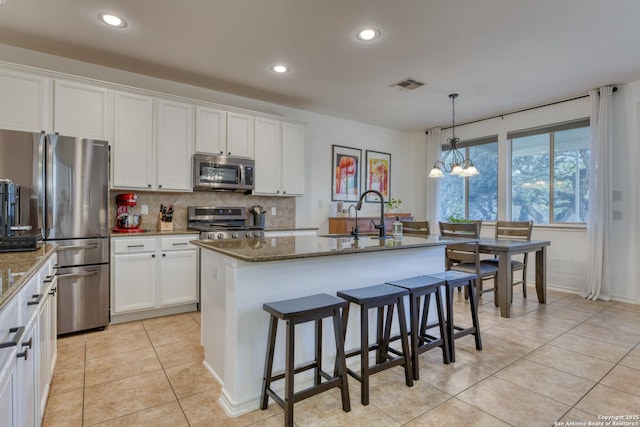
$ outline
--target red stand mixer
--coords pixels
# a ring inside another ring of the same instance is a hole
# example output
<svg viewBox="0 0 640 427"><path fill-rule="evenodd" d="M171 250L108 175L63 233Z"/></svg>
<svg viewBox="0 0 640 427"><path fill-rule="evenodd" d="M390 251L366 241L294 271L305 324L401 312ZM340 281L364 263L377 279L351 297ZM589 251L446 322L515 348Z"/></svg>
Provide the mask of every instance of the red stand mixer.
<svg viewBox="0 0 640 427"><path fill-rule="evenodd" d="M141 216L132 213L133 207L137 206L137 195L133 193L126 193L116 195L116 201L117 209L115 223L112 232L127 233L133 233L144 232L144 229L140 228Z"/></svg>

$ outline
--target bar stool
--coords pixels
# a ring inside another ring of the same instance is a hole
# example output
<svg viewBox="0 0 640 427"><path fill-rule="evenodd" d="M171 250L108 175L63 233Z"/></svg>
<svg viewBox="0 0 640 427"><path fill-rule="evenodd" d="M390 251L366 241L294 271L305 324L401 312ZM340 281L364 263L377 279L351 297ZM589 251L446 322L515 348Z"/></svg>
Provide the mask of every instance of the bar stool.
<svg viewBox="0 0 640 427"><path fill-rule="evenodd" d="M409 290L409 307L410 329L409 333L411 349L411 358L414 380L419 380L419 355L433 348L442 347L443 362L449 365L449 346L447 333L445 329L446 320L442 303L441 286L445 285L445 280L426 276L417 276L406 279L387 282L388 284ZM428 317L431 294L435 294L438 319L437 323L428 324ZM428 334L427 330L435 326L439 326L439 337ZM421 319L419 322L420 314L420 302L423 298L423 306ZM391 341L398 338L394 337Z"/></svg>
<svg viewBox="0 0 640 427"><path fill-rule="evenodd" d="M326 294L319 294L305 297L263 304L263 309L270 314L269 333L260 407L263 411L268 405L269 396L285 411L285 426L293 426L293 413L294 403L335 387L341 388L342 404L343 410L348 413L351 409L347 381L342 324L340 310L348 306L347 302L334 296ZM295 324L315 321L315 360L297 368L294 367L295 331ZM331 376L322 370L322 319L332 316L336 348L335 375ZM275 376L272 371L278 319L286 321L285 371ZM312 386L298 392L294 392L294 375L314 368L314 382ZM271 383L284 378L285 382L284 400L271 389ZM323 377L326 381L321 383Z"/></svg>
<svg viewBox="0 0 640 427"><path fill-rule="evenodd" d="M360 317L361 344L360 348L346 353L345 358L361 355L361 375L348 368L346 372L361 383L361 402L364 406L369 404L369 376L376 373L398 365L404 366L406 385L413 386L413 377L411 371L411 365L410 354L403 301L403 297L410 293L405 289L385 284L361 288L341 291L336 294L350 303L358 304L361 308ZM394 308L396 305L400 330L400 338L402 346L402 353L398 352L388 346ZM369 345L369 333L368 311L377 307L377 340L375 344ZM343 311L343 337L346 337L349 308L348 304ZM373 366L369 366L369 353L372 349L376 351L376 362ZM399 356L395 357L388 355L389 351ZM384 311L387 307L387 315L385 320Z"/></svg>
<svg viewBox="0 0 640 427"><path fill-rule="evenodd" d="M467 273L451 270L430 274L427 276L444 281L446 291L447 333L447 338L449 342L449 356L451 362L455 362L455 340L467 335L474 335L477 350L482 350L482 346L478 318L477 303L474 282L479 277L475 274ZM454 321L453 304L453 289L462 287L466 287L468 292L471 312L472 326L468 328L463 328L455 325Z"/></svg>

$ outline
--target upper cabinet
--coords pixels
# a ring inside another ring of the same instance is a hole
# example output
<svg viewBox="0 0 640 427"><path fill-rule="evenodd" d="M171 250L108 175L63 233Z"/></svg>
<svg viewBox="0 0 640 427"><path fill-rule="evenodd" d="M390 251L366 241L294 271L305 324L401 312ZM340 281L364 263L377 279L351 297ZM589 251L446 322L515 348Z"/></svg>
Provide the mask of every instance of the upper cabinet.
<svg viewBox="0 0 640 427"><path fill-rule="evenodd" d="M111 141L113 136L112 131L113 91L105 88L82 83L60 80L55 80L54 87L54 131L62 135L100 140Z"/></svg>
<svg viewBox="0 0 640 427"><path fill-rule="evenodd" d="M226 151L226 126L227 112L222 110L200 106L196 106L195 111L195 152L207 154L224 154Z"/></svg>
<svg viewBox="0 0 640 427"><path fill-rule="evenodd" d="M122 188L176 191L191 191L191 159L193 152L193 105L162 99L156 99L145 95L123 92L115 92L115 132L112 150L113 167L112 188Z"/></svg>
<svg viewBox="0 0 640 427"><path fill-rule="evenodd" d="M0 70L0 115L0 128L4 129L37 132L51 130L50 93L51 80L47 78L20 72L15 72L7 70Z"/></svg>
<svg viewBox="0 0 640 427"><path fill-rule="evenodd" d="M137 94L122 92L115 92L115 103L114 138L112 146L112 164L113 168L112 181L112 187L123 188L151 189L153 185L153 114L154 100L150 97Z"/></svg>
<svg viewBox="0 0 640 427"><path fill-rule="evenodd" d="M255 117L255 194L295 196L304 194L304 126L272 119Z"/></svg>
<svg viewBox="0 0 640 427"><path fill-rule="evenodd" d="M230 155L254 158L254 118L250 115L233 112L227 112L227 127L226 150L225 154Z"/></svg>
<svg viewBox="0 0 640 427"><path fill-rule="evenodd" d="M156 185L159 190L181 190L192 191L191 176L191 162L193 151L193 106L186 103L157 99L156 131L157 150Z"/></svg>

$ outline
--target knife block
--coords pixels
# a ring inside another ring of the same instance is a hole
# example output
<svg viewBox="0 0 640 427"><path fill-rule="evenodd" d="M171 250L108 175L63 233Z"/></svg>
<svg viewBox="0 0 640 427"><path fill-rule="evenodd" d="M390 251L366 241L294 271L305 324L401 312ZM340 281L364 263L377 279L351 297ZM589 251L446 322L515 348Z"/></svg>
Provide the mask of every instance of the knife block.
<svg viewBox="0 0 640 427"><path fill-rule="evenodd" d="M158 231L173 231L173 222L164 222L162 221L162 217L161 213L158 217L157 223L157 227Z"/></svg>

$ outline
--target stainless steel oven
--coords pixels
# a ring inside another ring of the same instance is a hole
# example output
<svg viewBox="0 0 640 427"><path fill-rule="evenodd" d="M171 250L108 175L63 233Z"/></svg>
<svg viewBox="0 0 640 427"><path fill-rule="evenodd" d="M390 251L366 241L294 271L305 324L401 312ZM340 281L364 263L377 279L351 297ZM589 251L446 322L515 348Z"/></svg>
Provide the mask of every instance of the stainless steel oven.
<svg viewBox="0 0 640 427"><path fill-rule="evenodd" d="M193 177L193 189L199 191L228 191L250 193L254 187L254 160L248 158L219 155L206 155L194 154Z"/></svg>

